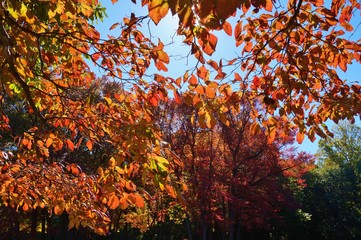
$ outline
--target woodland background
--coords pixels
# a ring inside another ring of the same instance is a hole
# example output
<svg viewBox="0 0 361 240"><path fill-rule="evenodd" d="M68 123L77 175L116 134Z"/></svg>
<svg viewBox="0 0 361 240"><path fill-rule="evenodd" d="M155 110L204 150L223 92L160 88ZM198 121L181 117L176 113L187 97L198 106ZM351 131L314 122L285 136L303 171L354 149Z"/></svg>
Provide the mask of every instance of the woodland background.
<svg viewBox="0 0 361 240"><path fill-rule="evenodd" d="M106 17L107 10L97 0L48 0L36 1L0 0L0 217L0 239L203 239L360 239L360 213L361 129L356 124L361 112L361 88L356 75L347 75L350 66L358 66L361 60L361 46L358 32L361 4L354 0L285 0L220 0L216 1L154 0L130 1L144 10L126 13L124 18L114 20L108 34L100 33L100 24ZM182 41L166 43L153 35L168 13L177 18L177 30L170 33ZM296 149L307 137L312 142L319 138L317 154L313 155ZM219 49L226 37L232 39L234 56L229 58ZM179 54L173 52L179 46Z"/></svg>

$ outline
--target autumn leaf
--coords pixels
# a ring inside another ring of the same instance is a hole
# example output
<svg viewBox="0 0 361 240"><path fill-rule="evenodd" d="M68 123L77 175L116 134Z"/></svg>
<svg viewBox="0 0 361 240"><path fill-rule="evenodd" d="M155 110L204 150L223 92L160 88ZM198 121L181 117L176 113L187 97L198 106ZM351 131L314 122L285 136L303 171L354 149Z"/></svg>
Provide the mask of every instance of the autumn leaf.
<svg viewBox="0 0 361 240"><path fill-rule="evenodd" d="M52 145L53 141L53 139L52 138L48 138L46 141L45 146L48 148Z"/></svg>
<svg viewBox="0 0 361 240"><path fill-rule="evenodd" d="M232 28L230 23L226 21L225 21L223 25L222 26L223 30L225 31L227 35L232 36Z"/></svg>
<svg viewBox="0 0 361 240"><path fill-rule="evenodd" d="M304 137L304 133L302 133L299 131L298 130L296 137L297 142L300 144L303 142Z"/></svg>
<svg viewBox="0 0 361 240"><path fill-rule="evenodd" d="M175 189L171 186L170 185L166 185L165 190L166 188L167 193L173 198L176 199L177 197Z"/></svg>
<svg viewBox="0 0 361 240"><path fill-rule="evenodd" d="M274 126L268 128L267 142L268 144L272 144L275 140L276 136L276 127L272 127Z"/></svg>
<svg viewBox="0 0 361 240"><path fill-rule="evenodd" d="M205 80L208 80L209 74L208 70L202 65L197 71L197 77L198 75L201 79Z"/></svg>
<svg viewBox="0 0 361 240"><path fill-rule="evenodd" d="M55 206L54 209L53 208L55 214L57 215L61 215L63 213L64 209L61 205L59 205L59 204Z"/></svg>
<svg viewBox="0 0 361 240"><path fill-rule="evenodd" d="M74 149L75 147L73 142L69 139L67 139L66 142L68 148L72 151L74 151Z"/></svg>
<svg viewBox="0 0 361 240"><path fill-rule="evenodd" d="M148 9L150 18L154 21L155 24L158 24L160 20L166 16L168 12L169 8L169 5L167 0L151 0L148 4Z"/></svg>
<svg viewBox="0 0 361 240"><path fill-rule="evenodd" d="M189 83L189 84L193 85L197 85L198 83L198 81L197 77L192 74L188 81Z"/></svg>
<svg viewBox="0 0 361 240"><path fill-rule="evenodd" d="M345 30L350 32L354 30L353 26L349 23L345 21L346 22L343 22L340 24Z"/></svg>
<svg viewBox="0 0 361 240"><path fill-rule="evenodd" d="M107 204L110 209L115 209L119 206L120 202L118 197L114 194L112 194L109 198L108 202Z"/></svg>
<svg viewBox="0 0 361 240"><path fill-rule="evenodd" d="M91 151L93 148L93 141L89 140L88 140L86 144L87 148Z"/></svg>

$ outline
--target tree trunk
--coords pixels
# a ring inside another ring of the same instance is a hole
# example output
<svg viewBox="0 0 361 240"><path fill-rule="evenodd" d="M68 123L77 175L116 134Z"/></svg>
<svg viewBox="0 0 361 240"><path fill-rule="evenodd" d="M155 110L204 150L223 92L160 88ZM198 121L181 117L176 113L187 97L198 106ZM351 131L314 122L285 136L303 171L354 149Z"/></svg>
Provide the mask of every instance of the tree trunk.
<svg viewBox="0 0 361 240"><path fill-rule="evenodd" d="M62 238L63 240L67 240L68 224L68 215L66 214L62 214L61 217L61 232Z"/></svg>
<svg viewBox="0 0 361 240"><path fill-rule="evenodd" d="M188 240L193 240L192 231L190 222L188 214L187 213L185 220L186 227L188 235Z"/></svg>
<svg viewBox="0 0 361 240"><path fill-rule="evenodd" d="M47 231L46 229L48 236L49 240L54 240L54 229L52 221L52 217L48 214L46 215Z"/></svg>
<svg viewBox="0 0 361 240"><path fill-rule="evenodd" d="M38 215L38 211L37 209L33 209L31 213L31 225L30 236L30 240L36 240L37 238L37 229Z"/></svg>
<svg viewBox="0 0 361 240"><path fill-rule="evenodd" d="M202 221L202 240L207 240L207 228L205 222L206 221Z"/></svg>
<svg viewBox="0 0 361 240"><path fill-rule="evenodd" d="M12 216L12 222L11 227L12 235L13 239L20 239L20 231L19 214L13 209L11 209L12 214L13 218Z"/></svg>
<svg viewBox="0 0 361 240"><path fill-rule="evenodd" d="M240 220L237 220L236 224L235 225L235 232L236 236L235 240L241 240L241 227Z"/></svg>
<svg viewBox="0 0 361 240"><path fill-rule="evenodd" d="M229 215L230 220L229 231L229 240L234 240L235 220L235 215L232 205L234 204L230 204Z"/></svg>
<svg viewBox="0 0 361 240"><path fill-rule="evenodd" d="M42 225L41 232L41 238L42 240L46 240L46 219L47 213L45 209L42 209L41 220L41 227Z"/></svg>

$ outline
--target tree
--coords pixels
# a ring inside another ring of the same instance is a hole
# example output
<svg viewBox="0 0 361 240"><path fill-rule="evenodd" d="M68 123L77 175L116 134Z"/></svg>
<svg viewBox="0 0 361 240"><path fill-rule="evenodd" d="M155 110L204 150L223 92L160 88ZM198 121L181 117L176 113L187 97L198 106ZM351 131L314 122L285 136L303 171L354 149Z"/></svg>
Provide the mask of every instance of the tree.
<svg viewBox="0 0 361 240"><path fill-rule="evenodd" d="M287 145L295 141L291 134L286 142L280 138L271 144L267 144L267 138L263 130L257 134L253 134L250 129L251 121L249 114L250 108L245 105L241 112L234 112L228 114L229 125L224 124L220 119L216 119L215 127L211 130L202 129L199 116L192 117L192 113L195 109L186 105L178 105L172 101L161 107L155 115L160 117L159 126L163 133L164 139L172 146L172 150L183 160L184 168L180 169L188 189L184 194L187 204L186 211L192 221L194 232L189 235L196 239L240 239L246 235L248 231L255 231L255 229L267 229L272 220L280 218L279 211L287 205L291 206L291 179L296 182L306 172L313 166L310 156L304 153L296 154L294 149L287 149ZM298 184L303 186L301 180Z"/></svg>
<svg viewBox="0 0 361 240"><path fill-rule="evenodd" d="M361 235L359 230L360 220L360 205L358 200L360 197L360 172L359 174L360 159L357 153L360 149L359 136L361 132L361 128L342 121L334 130L335 134L334 138L325 139L320 141L317 162L318 167L311 172L307 174L305 178L307 186L302 192L299 197L301 204L302 211L309 215L309 220L302 223L303 236L312 239L337 239L341 238L354 239L358 239ZM289 232L291 238L297 238Z"/></svg>
<svg viewBox="0 0 361 240"><path fill-rule="evenodd" d="M169 11L180 18L178 33L185 37L184 42L191 46L191 52L199 61L199 66L194 69L195 74L185 75L182 80L189 83L191 91L185 94L185 101L189 104L205 103L204 99L214 99L202 113L207 119L215 113L221 116L225 113L220 111L222 105L231 106L238 105L242 100L262 102L267 114L263 114L255 110L252 116L261 120L262 124L268 128L270 139L274 139L274 134L281 124L271 115L279 115L287 118L290 124L282 127L298 127L298 142L302 142L305 133L313 142L316 134L325 137L325 133L331 135L324 122L329 119L335 122L345 118L354 121L354 116L360 114L360 86L341 79L336 69L346 72L349 64L360 61L360 44L348 38L354 30L352 20L356 12L360 12L360 4L356 1L334 0L327 4L322 0L293 0L284 5L271 0L249 1L195 1L191 2L179 0L170 1L156 0L152 1L142 1L142 5L147 5L151 19L157 24ZM210 56L215 51L218 39L211 31L222 30L229 35L235 35L236 46L240 47L240 56L224 64L223 61L205 60L205 54ZM228 77L230 84L225 81L219 82L227 75L223 68L235 64L234 77ZM226 20L235 15L240 16L239 21L233 26ZM210 69L217 73L215 77L210 77ZM235 85L241 89L238 91L231 90ZM212 121L207 120L208 125L212 125ZM238 74L239 68L242 74Z"/></svg>
<svg viewBox="0 0 361 240"><path fill-rule="evenodd" d="M348 166L354 168L357 173L359 172L361 159L361 128L355 125L351 125L347 122L343 122L336 126L333 132L336 135L332 138L328 138L320 140L319 145L319 149L318 154L319 164L324 167L335 165L339 167L344 167Z"/></svg>
<svg viewBox="0 0 361 240"><path fill-rule="evenodd" d="M359 11L360 5L355 0L343 1L332 0L331 7L325 7L322 1L291 0L284 9L271 10L279 6L270 0L252 1L208 1L162 0L142 1L142 5L148 5L149 16L139 17L134 13L110 28L120 28L120 35L102 39L92 23L103 18L105 10L97 0L26 1L0 0L0 66L1 92L0 132L6 137L3 145L9 146L15 157L10 160L2 157L1 196L4 205L33 213L32 235L35 236L38 210L43 209L49 213L61 214L65 211L69 217L69 227L88 227L100 234L109 233L109 210L122 210L129 207L142 208L146 206L143 182L151 178L154 187L176 198L176 185L172 179L180 163L164 157L161 134L154 126L153 110L172 96L178 104L184 102L194 107L193 115L197 117L202 128L214 128L218 118L226 125L230 125L229 112L240 110L245 102L252 107L248 115L254 120L251 129L256 134L264 127L269 144L279 137L287 138L287 133L298 127L297 141L302 143L305 133L313 141L315 134L322 136L329 131L321 124L328 120L351 119L360 112L360 86L342 80L335 69L346 71L349 64L360 61L360 44L348 39L344 31L353 32L351 21L354 13ZM190 52L199 61L193 70L178 78L165 75L170 58L164 50L164 45L160 40L155 42L140 29L142 22L149 17L157 24L169 11L179 17L178 35L185 36L184 42L190 46ZM230 61L207 59L216 49L218 39L212 32L223 29L229 35L234 34L237 46L242 47L240 56ZM88 65L93 64L104 70L106 77L120 84L115 92L99 90L100 81ZM18 101L25 125L21 125L10 115L8 105ZM242 11L240 21L232 26L228 20L238 9ZM146 70L154 65L158 72L149 78ZM229 77L226 70L225 66L234 66L234 77ZM85 162L85 156L99 160L92 166ZM190 89L182 93L182 82ZM247 10L252 10L255 14L248 17ZM108 152L98 158L103 149ZM10 132L10 128L22 127Z"/></svg>

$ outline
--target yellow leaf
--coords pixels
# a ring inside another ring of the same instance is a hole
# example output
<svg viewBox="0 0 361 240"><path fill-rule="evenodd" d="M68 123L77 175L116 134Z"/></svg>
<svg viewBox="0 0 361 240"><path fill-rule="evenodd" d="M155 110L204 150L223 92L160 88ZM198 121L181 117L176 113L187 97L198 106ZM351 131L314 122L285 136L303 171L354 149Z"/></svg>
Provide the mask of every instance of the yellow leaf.
<svg viewBox="0 0 361 240"><path fill-rule="evenodd" d="M49 19L51 19L55 17L56 13L56 9L54 9L54 11L51 9L49 9L48 14Z"/></svg>
<svg viewBox="0 0 361 240"><path fill-rule="evenodd" d="M169 164L168 160L164 158L159 156L155 156L154 159L155 160L156 160L158 168L159 167L161 171L168 171L168 168Z"/></svg>
<svg viewBox="0 0 361 240"><path fill-rule="evenodd" d="M92 7L85 3L82 3L80 7L81 11L84 15L84 16L88 17L92 15L93 11Z"/></svg>
<svg viewBox="0 0 361 240"><path fill-rule="evenodd" d="M57 1L57 6L55 12L59 14L65 13L64 12L64 6L65 8L64 2L60 1Z"/></svg>
<svg viewBox="0 0 361 240"><path fill-rule="evenodd" d="M109 163L108 163L111 168L114 168L116 164L115 158L113 157L111 157L109 161Z"/></svg>
<svg viewBox="0 0 361 240"><path fill-rule="evenodd" d="M104 99L107 103L108 107L109 106L113 103L112 102L111 98L107 97L104 97Z"/></svg>

